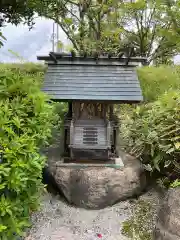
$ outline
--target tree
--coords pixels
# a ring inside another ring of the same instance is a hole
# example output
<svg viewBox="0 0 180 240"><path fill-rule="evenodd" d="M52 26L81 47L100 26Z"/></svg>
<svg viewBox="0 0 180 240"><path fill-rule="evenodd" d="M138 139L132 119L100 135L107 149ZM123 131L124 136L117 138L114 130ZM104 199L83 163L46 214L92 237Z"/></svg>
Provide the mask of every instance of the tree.
<svg viewBox="0 0 180 240"><path fill-rule="evenodd" d="M6 40L4 36L2 34L1 28L7 23L11 23L17 25L22 22L26 23L31 29L34 24L34 21L35 11L40 5L42 6L44 1L38 0L0 0L0 48L3 44L3 40Z"/></svg>
<svg viewBox="0 0 180 240"><path fill-rule="evenodd" d="M133 54L136 55L148 58L148 64L158 58L160 62L164 62L164 59L172 58L179 50L179 39L176 34L172 29L174 25L173 19L168 16L167 9L167 5L158 0L140 0L135 2L133 1L101 0L51 0L49 3L47 0L45 8L38 9L38 13L42 16L52 19L57 22L70 40L75 50L79 52L89 52L96 51L102 53L106 53L119 54L123 51L129 53L129 49L134 48Z"/></svg>
<svg viewBox="0 0 180 240"><path fill-rule="evenodd" d="M34 13L34 5L32 1L26 1L22 0L18 1L14 0L1 0L0 3L0 8L1 16L0 23L0 27L2 27L4 23L9 22L17 25L18 24L24 20L28 23L28 25L32 24Z"/></svg>
<svg viewBox="0 0 180 240"><path fill-rule="evenodd" d="M152 0L147 1L141 0L134 3L130 3L122 4L123 12L124 16L123 37L124 44L128 46L135 46L135 54L139 56L146 57L148 60L148 64L157 59L159 59L159 62L164 62L168 59L172 58L179 50L180 45L179 42L180 39L176 36L178 35L172 31L173 25L173 21L169 18L163 5L162 1Z"/></svg>
<svg viewBox="0 0 180 240"><path fill-rule="evenodd" d="M39 15L52 19L60 26L72 43L75 50L79 52L88 52L94 49L101 51L105 46L114 49L114 45L119 45L119 27L117 22L110 21L112 17L111 15L117 13L116 9L119 9L119 2L121 1L115 0L65 0L53 0L49 2L47 0L45 8L39 8L38 11Z"/></svg>
<svg viewBox="0 0 180 240"><path fill-rule="evenodd" d="M85 54L91 54L95 52L101 54L112 54L121 55L123 54L146 57L149 63L154 61L159 62L165 62L170 59L179 52L180 42L180 35L179 30L180 22L180 18L176 19L173 14L178 13L180 17L180 12L179 7L180 1L142 0L135 1L105 0L20 0L18 3L14 0L9 0L8 4L3 3L2 8L3 18L3 22L10 22L17 24L22 21L28 23L30 27L32 26L35 12L39 15L54 20L60 26L72 43L72 47L78 52Z"/></svg>
<svg viewBox="0 0 180 240"><path fill-rule="evenodd" d="M180 1L178 0L165 0L164 7L166 12L173 24L173 29L179 36L180 34Z"/></svg>

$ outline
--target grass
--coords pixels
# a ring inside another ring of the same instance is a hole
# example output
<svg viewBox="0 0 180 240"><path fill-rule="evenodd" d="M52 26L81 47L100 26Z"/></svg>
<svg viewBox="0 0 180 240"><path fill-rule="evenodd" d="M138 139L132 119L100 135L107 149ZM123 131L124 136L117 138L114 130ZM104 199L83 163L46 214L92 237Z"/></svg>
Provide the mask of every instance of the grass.
<svg viewBox="0 0 180 240"><path fill-rule="evenodd" d="M150 102L157 100L158 97L167 91L171 90L176 90L180 89L180 67L178 66L171 66L164 65L157 67L151 66L138 68L137 73L138 71L138 75L142 89L143 94L144 96L144 100L147 102L152 101Z"/></svg>
<svg viewBox="0 0 180 240"><path fill-rule="evenodd" d="M44 74L46 70L46 65L41 64L29 63L0 63L0 73L3 75L9 72L13 72L16 76L20 75L24 77L32 77L30 78L34 79L34 83L38 84L40 88L42 86Z"/></svg>
<svg viewBox="0 0 180 240"><path fill-rule="evenodd" d="M161 95L165 92L171 89L177 90L180 89L180 66L171 66L163 65L158 67L150 66L144 67L140 67L137 71L145 101L147 102L152 101L150 102L154 101ZM46 70L46 65L27 62L28 63L1 63L0 66L0 72L2 72L6 70L11 70L17 73L17 72L21 74L30 75L36 78L37 78L38 81L42 82L44 74Z"/></svg>
<svg viewBox="0 0 180 240"><path fill-rule="evenodd" d="M19 71L23 73L30 73L32 74L41 73L39 72L44 73L45 69L46 71L46 66L42 64L37 64L28 62L26 63L22 63L24 64L18 63L1 63L0 66L0 70L9 69L7 70L13 69L11 70Z"/></svg>
<svg viewBox="0 0 180 240"><path fill-rule="evenodd" d="M133 240L152 240L153 219L153 214L151 204L148 202L143 200L139 200L135 206L132 211L132 217L124 222L123 224L122 233L123 234L129 238Z"/></svg>

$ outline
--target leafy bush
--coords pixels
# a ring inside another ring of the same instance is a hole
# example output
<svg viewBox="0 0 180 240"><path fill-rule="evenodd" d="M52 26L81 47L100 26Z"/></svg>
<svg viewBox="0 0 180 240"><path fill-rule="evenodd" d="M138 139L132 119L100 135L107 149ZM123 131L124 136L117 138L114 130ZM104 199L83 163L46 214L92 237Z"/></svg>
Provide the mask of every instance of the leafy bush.
<svg viewBox="0 0 180 240"><path fill-rule="evenodd" d="M68 111L68 107L67 103L61 102L57 102L55 106L55 112L57 113L58 117L58 123L57 125L58 129L62 130L64 117L65 115Z"/></svg>
<svg viewBox="0 0 180 240"><path fill-rule="evenodd" d="M4 64L1 63L0 66L0 72L11 71L15 74L21 74L27 76L32 77L32 81L37 83L41 84L44 75L45 69L46 71L46 66L41 64L28 63L20 64L16 63Z"/></svg>
<svg viewBox="0 0 180 240"><path fill-rule="evenodd" d="M155 67L151 66L138 68L138 74L142 89L144 97L145 102L153 101L158 100L156 99L167 91L171 90L175 90L179 89L180 91L180 67L178 66L173 66L161 65L163 66Z"/></svg>
<svg viewBox="0 0 180 240"><path fill-rule="evenodd" d="M37 64L28 62L23 64L19 63L2 63L0 64L0 68L1 72L4 71L8 71L10 70L14 72L18 72L22 74L38 74L36 75L42 74L40 75L44 74L44 73L46 69L46 65L41 64Z"/></svg>
<svg viewBox="0 0 180 240"><path fill-rule="evenodd" d="M54 111L57 117L56 120L55 124L53 125L52 132L52 138L51 136L48 140L49 145L52 145L57 143L57 138L59 142L62 139L64 130L64 124L63 126L64 120L63 122L64 118L66 112L67 113L68 107L66 103L62 102L58 102L54 103ZM61 149L63 152L63 147L59 149L59 150L61 154ZM45 150L46 152L46 148L44 149L42 149L42 151Z"/></svg>
<svg viewBox="0 0 180 240"><path fill-rule="evenodd" d="M147 67L138 68L138 74L145 102L138 106L122 105L120 113L121 127L121 144L125 149L127 151L141 159L146 169L152 172L159 172L164 175L165 173L164 183L169 186L171 180L179 176L179 169L180 167L178 162L179 154L180 125L179 108L179 103L180 99L179 95L180 89L180 70L179 66L167 66L163 66L155 67L151 66Z"/></svg>
<svg viewBox="0 0 180 240"><path fill-rule="evenodd" d="M180 180L178 179L177 179L171 183L170 186L171 188L175 188L180 186Z"/></svg>
<svg viewBox="0 0 180 240"><path fill-rule="evenodd" d="M39 198L43 188L43 184L41 183L42 169L45 163L45 158L38 153L41 146L47 143L47 139L51 134L51 129L56 118L54 114L54 104L50 103L48 98L39 89L40 82L42 77L38 77L38 72L33 72L30 70L26 75L24 66L14 69L15 65L11 68L1 64L0 79L0 150L3 156L0 166L0 239L5 240L11 240L15 239L22 234L23 230L29 223L29 216L31 212L37 208Z"/></svg>
<svg viewBox="0 0 180 240"><path fill-rule="evenodd" d="M171 92L162 95L158 100L153 103L146 104L135 108L131 107L131 115L129 110L127 114L121 115L121 134L124 141L125 149L133 155L141 159L146 169L152 172L158 171L166 175L171 178L175 178L179 176L180 168L179 162L180 156L180 91L169 91Z"/></svg>

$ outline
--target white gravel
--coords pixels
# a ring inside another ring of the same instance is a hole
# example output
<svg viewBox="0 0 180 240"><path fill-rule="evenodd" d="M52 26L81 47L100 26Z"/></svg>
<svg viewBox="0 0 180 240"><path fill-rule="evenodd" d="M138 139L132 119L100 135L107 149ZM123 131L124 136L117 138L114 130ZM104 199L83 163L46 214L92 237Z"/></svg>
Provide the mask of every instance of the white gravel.
<svg viewBox="0 0 180 240"><path fill-rule="evenodd" d="M101 210L88 210L77 208L70 206L57 196L51 195L48 193L43 196L43 204L41 210L32 216L32 221L33 225L28 235L24 240L93 240L97 239L108 240L127 240L127 238L121 234L121 230L122 222L128 218L130 214L130 203L127 201L119 203L111 207L106 208ZM100 239L97 234L101 234L102 236Z"/></svg>
<svg viewBox="0 0 180 240"><path fill-rule="evenodd" d="M131 201L125 201L114 205L114 206L99 210L86 210L81 208L77 208L69 205L65 202L59 196L51 195L50 193L46 193L42 198L42 207L39 212L34 213L32 217L32 227L29 232L27 237L23 240L94 240L98 239L107 240L128 240L128 238L121 234L121 230L122 224L125 220L130 218L132 211L131 211L136 204L136 200ZM153 189L148 192L142 195L139 199L144 200L149 202L153 208L154 216L155 218L161 201L159 194L156 190ZM101 234L102 236L100 239L97 234Z"/></svg>

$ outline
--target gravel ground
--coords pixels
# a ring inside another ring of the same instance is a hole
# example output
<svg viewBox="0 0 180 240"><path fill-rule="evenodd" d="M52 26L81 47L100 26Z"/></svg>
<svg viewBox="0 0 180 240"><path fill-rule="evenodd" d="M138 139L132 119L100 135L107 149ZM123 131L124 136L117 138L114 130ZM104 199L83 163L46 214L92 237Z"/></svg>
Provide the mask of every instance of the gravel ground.
<svg viewBox="0 0 180 240"><path fill-rule="evenodd" d="M108 240L127 240L127 238L121 234L121 230L122 222L129 218L131 213L131 210L136 202L137 201L127 201L121 202L111 207L99 210L87 210L70 206L59 197L48 193L43 196L42 203L42 207L40 211L35 213L32 217L32 221L33 225L29 232L28 237L25 238L25 240L93 240L97 239ZM147 193L140 197L140 199L143 199L152 203L152 204L159 205L159 198L157 192L152 191ZM97 235L101 233L102 237ZM156 216L156 209L154 213Z"/></svg>
<svg viewBox="0 0 180 240"><path fill-rule="evenodd" d="M121 234L121 223L129 216L130 212L129 210L130 204L129 202L122 202L110 207L100 210L87 210L73 207L68 205L61 199L59 197L47 194L43 198L43 205L41 211L35 213L32 217L33 227L30 229L29 236L24 239L27 240L92 240L99 239L98 234L102 235L101 239L105 240L125 240L128 239Z"/></svg>

